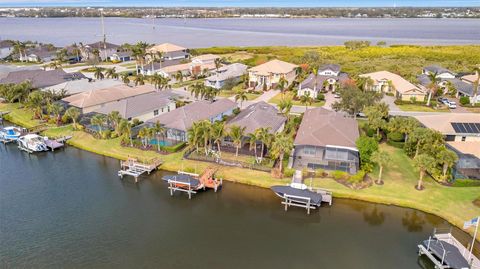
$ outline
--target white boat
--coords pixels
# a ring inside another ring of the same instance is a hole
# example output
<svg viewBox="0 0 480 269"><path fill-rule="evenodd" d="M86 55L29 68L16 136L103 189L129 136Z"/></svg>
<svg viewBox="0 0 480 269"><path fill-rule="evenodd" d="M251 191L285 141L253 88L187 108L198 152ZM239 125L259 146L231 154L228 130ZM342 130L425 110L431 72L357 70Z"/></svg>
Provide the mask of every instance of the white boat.
<svg viewBox="0 0 480 269"><path fill-rule="evenodd" d="M17 127L12 126L8 126L0 130L0 141L9 142L18 140L21 134L21 129Z"/></svg>
<svg viewBox="0 0 480 269"><path fill-rule="evenodd" d="M18 140L19 148L28 152L37 152L46 151L48 150L47 146L45 142L46 139L36 134L28 134L24 136L21 136Z"/></svg>

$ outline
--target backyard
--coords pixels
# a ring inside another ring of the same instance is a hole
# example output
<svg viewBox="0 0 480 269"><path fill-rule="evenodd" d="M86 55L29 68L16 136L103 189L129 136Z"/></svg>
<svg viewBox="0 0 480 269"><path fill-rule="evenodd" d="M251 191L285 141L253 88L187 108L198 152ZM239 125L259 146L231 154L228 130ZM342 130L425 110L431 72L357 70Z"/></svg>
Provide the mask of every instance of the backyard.
<svg viewBox="0 0 480 269"><path fill-rule="evenodd" d="M269 103L277 104L278 106L282 100L283 99L291 98L292 100L292 104L298 106L305 106L305 104L302 104L299 100L293 99L294 97L294 93L290 91L286 91L285 93L280 93L275 96L271 99L270 98ZM324 104L325 106L325 101L319 101L315 99L312 100L314 101L310 104L307 105L315 107L322 107Z"/></svg>

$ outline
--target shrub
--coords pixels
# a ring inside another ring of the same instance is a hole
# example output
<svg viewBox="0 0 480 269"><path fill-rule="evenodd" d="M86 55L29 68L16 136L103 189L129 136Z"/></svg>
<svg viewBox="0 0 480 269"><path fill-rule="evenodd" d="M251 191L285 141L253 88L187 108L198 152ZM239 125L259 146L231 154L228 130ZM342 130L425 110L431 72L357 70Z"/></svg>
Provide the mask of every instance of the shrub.
<svg viewBox="0 0 480 269"><path fill-rule="evenodd" d="M323 93L319 93L317 96L317 100L320 101L324 101L325 99L325 95Z"/></svg>
<svg viewBox="0 0 480 269"><path fill-rule="evenodd" d="M352 176L350 176L349 181L351 183L357 183L363 181L365 177L366 173L365 171L361 170L357 172L358 173Z"/></svg>
<svg viewBox="0 0 480 269"><path fill-rule="evenodd" d="M350 176L349 174L343 171L336 170L331 173L333 178L337 180L343 179L344 180L349 180Z"/></svg>
<svg viewBox="0 0 480 269"><path fill-rule="evenodd" d="M368 163L369 165L371 156L374 152L378 150L378 142L373 138L365 136L361 136L361 137L357 139L356 144L359 151L362 166Z"/></svg>
<svg viewBox="0 0 480 269"><path fill-rule="evenodd" d="M387 144L389 145L397 148L402 149L404 148L404 143L403 141L399 142L394 141L390 140L387 140Z"/></svg>
<svg viewBox="0 0 480 269"><path fill-rule="evenodd" d="M163 146L159 147L162 148L160 149L166 152L171 153L177 152L185 147L186 143L187 142L182 142L172 146Z"/></svg>
<svg viewBox="0 0 480 269"><path fill-rule="evenodd" d="M401 142L404 141L404 135L402 133L396 132L391 132L387 134L387 137L389 141L397 142Z"/></svg>
<svg viewBox="0 0 480 269"><path fill-rule="evenodd" d="M471 102L470 101L469 97L465 96L462 96L459 101L462 106L467 105Z"/></svg>
<svg viewBox="0 0 480 269"><path fill-rule="evenodd" d="M376 133L376 131L375 130L371 128L366 126L364 130L365 130L365 134L369 137L373 137Z"/></svg>
<svg viewBox="0 0 480 269"><path fill-rule="evenodd" d="M294 173L295 173L295 169L287 168L285 169L284 170L284 177L290 178L293 177Z"/></svg>
<svg viewBox="0 0 480 269"><path fill-rule="evenodd" d="M480 180L468 179L459 179L455 180L452 186L457 187L476 187L480 186Z"/></svg>

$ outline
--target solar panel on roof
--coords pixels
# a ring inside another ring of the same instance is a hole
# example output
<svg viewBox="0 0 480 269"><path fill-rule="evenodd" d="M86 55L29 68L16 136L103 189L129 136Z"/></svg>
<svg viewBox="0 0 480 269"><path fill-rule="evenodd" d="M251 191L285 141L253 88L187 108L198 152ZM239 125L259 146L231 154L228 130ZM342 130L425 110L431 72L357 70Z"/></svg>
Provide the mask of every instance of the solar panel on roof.
<svg viewBox="0 0 480 269"><path fill-rule="evenodd" d="M472 133L474 132L470 125L468 124L470 123L464 123L461 125L463 125L467 132L468 133Z"/></svg>
<svg viewBox="0 0 480 269"><path fill-rule="evenodd" d="M456 133L480 133L480 123L461 123L455 122L451 124Z"/></svg>
<svg viewBox="0 0 480 269"><path fill-rule="evenodd" d="M478 127L475 123L469 123L469 124L471 127L473 131L473 133L480 133L480 129Z"/></svg>
<svg viewBox="0 0 480 269"><path fill-rule="evenodd" d="M460 132L458 128L457 123L451 123L452 126L455 132L458 133Z"/></svg>
<svg viewBox="0 0 480 269"><path fill-rule="evenodd" d="M475 125L477 129L479 132L480 134L480 123L475 123Z"/></svg>

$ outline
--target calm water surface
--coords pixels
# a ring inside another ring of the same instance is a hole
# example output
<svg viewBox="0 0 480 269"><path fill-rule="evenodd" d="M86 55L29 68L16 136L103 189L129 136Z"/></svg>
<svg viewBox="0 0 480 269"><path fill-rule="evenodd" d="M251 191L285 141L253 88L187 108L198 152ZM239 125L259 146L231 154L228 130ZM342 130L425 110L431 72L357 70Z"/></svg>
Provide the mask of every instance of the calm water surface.
<svg viewBox="0 0 480 269"><path fill-rule="evenodd" d="M234 46L293 45L299 46L306 45L339 45L348 40L356 39L369 40L375 42L382 40L390 44L480 44L479 19L349 19L343 18L313 19L275 19L253 18L217 19L158 19L154 22L150 19L120 18L105 18L105 26L109 42L119 43L144 41L149 43L170 42L189 47ZM4 39L33 40L63 45L79 42L87 43L100 40L101 36L101 25L100 18L0 18L0 37Z"/></svg>
<svg viewBox="0 0 480 269"><path fill-rule="evenodd" d="M15 145L0 146L0 268L432 268L422 259L417 259L416 244L426 238L435 226L448 227L447 223L440 218L414 210L355 201L335 199L333 207L324 207L308 216L304 210L294 209L284 212L279 200L270 190L229 183L218 193L210 191L198 194L190 201L186 195L169 196L166 184L160 179L166 172L159 171L135 184L130 180L121 180L115 175L120 166L118 161L69 147L62 151L29 155L18 150Z"/></svg>

